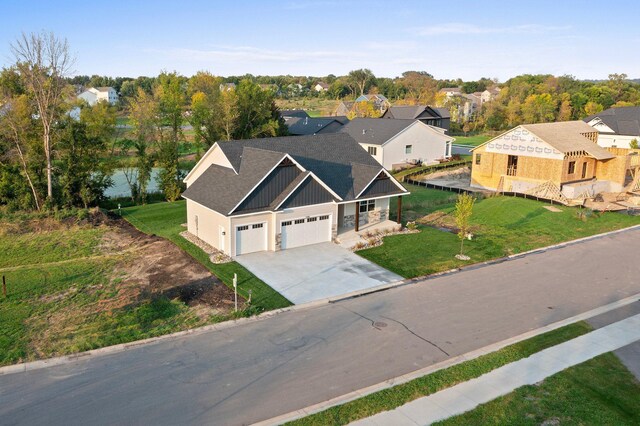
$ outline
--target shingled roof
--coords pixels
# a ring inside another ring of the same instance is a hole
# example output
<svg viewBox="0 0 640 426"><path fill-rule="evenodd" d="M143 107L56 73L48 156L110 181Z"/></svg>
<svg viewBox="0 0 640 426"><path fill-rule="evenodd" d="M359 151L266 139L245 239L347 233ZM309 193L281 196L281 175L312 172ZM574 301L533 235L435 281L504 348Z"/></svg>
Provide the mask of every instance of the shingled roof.
<svg viewBox="0 0 640 426"><path fill-rule="evenodd" d="M285 123L288 127L290 135L312 135L318 133L326 127L335 122L340 125L341 125L349 121L345 116L326 117L310 117L285 117Z"/></svg>
<svg viewBox="0 0 640 426"><path fill-rule="evenodd" d="M415 119L425 112L427 112L431 116L437 118L450 118L449 110L446 108L431 107L427 105L401 105L399 106L391 106L385 114L383 118L408 119ZM430 112L432 110L435 115Z"/></svg>
<svg viewBox="0 0 640 426"><path fill-rule="evenodd" d="M395 136L410 126L417 122L417 120L409 119L391 119L369 118L355 118L341 129L341 132L347 133L359 143L363 144L378 145L382 145Z"/></svg>
<svg viewBox="0 0 640 426"><path fill-rule="evenodd" d="M352 137L345 133L331 133L306 136L294 136L220 142L216 143L232 165L233 169L212 165L190 185L188 189L183 193L184 197L226 215L230 213L266 175L288 155L308 172L312 173L343 201L354 200L383 169ZM280 194L270 206L275 208L275 201L283 199L284 195ZM406 193L399 189L387 195Z"/></svg>
<svg viewBox="0 0 640 426"><path fill-rule="evenodd" d="M587 123L598 117L603 123L613 130L614 133L619 135L636 136L640 136L640 106L634 106L630 107L625 107L611 108L589 116L583 120Z"/></svg>

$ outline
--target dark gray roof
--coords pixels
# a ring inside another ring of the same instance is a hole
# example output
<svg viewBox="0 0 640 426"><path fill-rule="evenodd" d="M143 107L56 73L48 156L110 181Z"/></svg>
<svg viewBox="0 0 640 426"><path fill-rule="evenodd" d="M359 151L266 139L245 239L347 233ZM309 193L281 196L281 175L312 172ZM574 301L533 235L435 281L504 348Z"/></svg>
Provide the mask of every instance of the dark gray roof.
<svg viewBox="0 0 640 426"><path fill-rule="evenodd" d="M428 114L426 116L421 118L431 117L450 118L450 114L448 108L443 108L431 107L427 105L402 105L400 106L391 106L384 115L383 118L408 119L415 119L424 113Z"/></svg>
<svg viewBox="0 0 640 426"><path fill-rule="evenodd" d="M280 113L281 116L286 118L287 117L300 117L304 118L305 117L309 117L308 113L303 110L298 109L294 110L281 110Z"/></svg>
<svg viewBox="0 0 640 426"><path fill-rule="evenodd" d="M609 127L613 130L615 134L633 136L640 136L640 106L634 106L632 107L625 107L611 108L589 116L584 119L585 122L589 122L595 118L599 118Z"/></svg>
<svg viewBox="0 0 640 426"><path fill-rule="evenodd" d="M275 167L284 155L288 154L307 171L313 173L344 201L352 200L382 171L382 166L375 160L351 137L345 133L331 133L306 136L297 136L218 142L219 146L236 171L216 165L211 166L183 193L184 197L226 215ZM284 198L284 194L290 192L294 187L293 183L271 203L271 208L275 208L275 202Z"/></svg>
<svg viewBox="0 0 640 426"><path fill-rule="evenodd" d="M306 117L302 118L298 117L285 118L285 122L289 129L289 133L293 135L312 135L317 133L326 127L335 122L340 125L344 124L344 120L347 117Z"/></svg>
<svg viewBox="0 0 640 426"><path fill-rule="evenodd" d="M183 194L184 197L226 215L246 196L251 189L255 187L266 174L279 163L285 154L252 148L248 148L243 151L243 161L236 166L237 173L228 168L213 164L197 179L187 189Z"/></svg>
<svg viewBox="0 0 640 426"><path fill-rule="evenodd" d="M416 122L418 120L367 118L355 118L342 128L341 132L347 133L355 139L359 143L365 144L380 145L384 144L390 139Z"/></svg>

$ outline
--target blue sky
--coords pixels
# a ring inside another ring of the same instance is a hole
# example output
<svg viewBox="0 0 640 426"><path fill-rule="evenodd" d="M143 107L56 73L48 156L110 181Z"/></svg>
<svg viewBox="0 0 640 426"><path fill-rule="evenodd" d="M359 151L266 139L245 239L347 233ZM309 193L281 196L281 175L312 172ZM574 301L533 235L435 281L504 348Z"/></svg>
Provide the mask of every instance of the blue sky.
<svg viewBox="0 0 640 426"><path fill-rule="evenodd" d="M92 1L0 0L0 65L6 66L12 63L9 45L22 32L50 30L67 39L76 57L75 74L123 76L156 75L162 70L177 71L187 76L204 69L221 76L246 74L341 75L358 68L369 68L378 76L394 77L407 70L425 70L439 78L462 78L466 80L488 77L503 81L518 74L531 73L571 74L579 78L606 78L609 73L625 73L634 78L640 77L640 1L612 1L605 2L564 0L524 2L516 1L356 1L288 0L215 2L191 0L157 1L130 0Z"/></svg>

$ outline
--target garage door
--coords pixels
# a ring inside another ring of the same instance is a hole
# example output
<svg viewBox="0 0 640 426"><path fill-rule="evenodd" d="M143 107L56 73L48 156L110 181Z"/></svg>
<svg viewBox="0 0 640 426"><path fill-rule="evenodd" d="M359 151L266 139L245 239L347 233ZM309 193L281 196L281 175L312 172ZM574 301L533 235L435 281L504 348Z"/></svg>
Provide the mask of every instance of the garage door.
<svg viewBox="0 0 640 426"><path fill-rule="evenodd" d="M321 215L304 218L302 218L281 222L282 244L281 242L282 249L292 248L307 245L330 241L331 239L331 224L330 215Z"/></svg>
<svg viewBox="0 0 640 426"><path fill-rule="evenodd" d="M235 240L236 244L236 255L240 255L254 252L267 250L267 228L266 223L257 223L244 225L236 227L236 236Z"/></svg>

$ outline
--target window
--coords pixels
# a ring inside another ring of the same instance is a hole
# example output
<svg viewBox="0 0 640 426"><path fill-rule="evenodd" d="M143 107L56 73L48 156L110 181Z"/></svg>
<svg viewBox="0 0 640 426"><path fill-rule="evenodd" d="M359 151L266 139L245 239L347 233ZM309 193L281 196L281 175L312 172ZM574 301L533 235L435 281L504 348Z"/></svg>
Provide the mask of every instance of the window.
<svg viewBox="0 0 640 426"><path fill-rule="evenodd" d="M369 200L365 201L361 201L359 204L359 211L360 213L364 213L369 211L373 211L375 208L375 200Z"/></svg>
<svg viewBox="0 0 640 426"><path fill-rule="evenodd" d="M411 154L412 152L412 145L406 145L405 148L405 154Z"/></svg>
<svg viewBox="0 0 640 426"><path fill-rule="evenodd" d="M575 161L570 161L568 165L568 174L573 174L575 173L575 169L576 163Z"/></svg>
<svg viewBox="0 0 640 426"><path fill-rule="evenodd" d="M238 226L237 229L239 231L244 231L249 229L249 226L247 225L243 225L245 226Z"/></svg>
<svg viewBox="0 0 640 426"><path fill-rule="evenodd" d="M282 225L282 227L288 226L292 225L292 221L283 221L281 225Z"/></svg>
<svg viewBox="0 0 640 426"><path fill-rule="evenodd" d="M265 224L261 223L259 224L254 224L253 223L252 228L255 229L263 228L263 225Z"/></svg>
<svg viewBox="0 0 640 426"><path fill-rule="evenodd" d="M477 153L479 154L476 154L475 159L475 163L476 165L480 165L481 163L481 154Z"/></svg>
<svg viewBox="0 0 640 426"><path fill-rule="evenodd" d="M293 222L296 224L301 224L305 223L305 219L297 219Z"/></svg>
<svg viewBox="0 0 640 426"><path fill-rule="evenodd" d="M327 220L329 219L329 215L322 215L324 216L320 216L319 219L319 220L323 221L321 220Z"/></svg>
<svg viewBox="0 0 640 426"><path fill-rule="evenodd" d="M316 217L309 217L308 219L307 217L307 222L313 222L317 221L318 218Z"/></svg>
<svg viewBox="0 0 640 426"><path fill-rule="evenodd" d="M373 156L377 155L377 147L368 147L368 153Z"/></svg>

